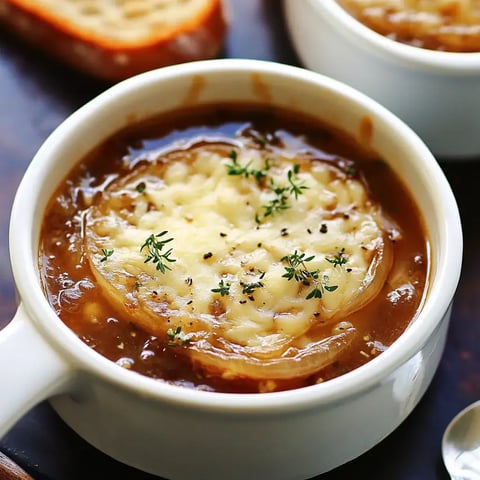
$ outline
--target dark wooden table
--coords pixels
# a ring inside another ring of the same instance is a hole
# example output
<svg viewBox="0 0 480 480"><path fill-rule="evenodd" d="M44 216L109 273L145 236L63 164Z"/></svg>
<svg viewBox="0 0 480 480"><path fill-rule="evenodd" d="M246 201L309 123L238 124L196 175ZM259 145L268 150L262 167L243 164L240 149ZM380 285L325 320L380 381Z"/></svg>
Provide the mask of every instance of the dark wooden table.
<svg viewBox="0 0 480 480"><path fill-rule="evenodd" d="M380 444L359 458L318 478L325 480L360 478L388 480L445 480L449 478L444 468L441 456L441 439L444 428L457 412L471 402L480 399L480 216L477 210L480 173L480 161L444 161L438 159L456 195L461 213L465 238L463 272L454 305L447 346L438 371L424 398L406 421ZM10 322L16 308L14 286L9 264L8 243L9 212L17 186L33 155L52 130L77 108L109 86L73 71L39 54L0 30L0 328ZM136 480L146 480L154 477L122 465L101 453L82 440L59 419L47 403L42 403L25 415L0 442L0 450L10 456L36 479L64 480L116 478ZM232 24L222 56L264 59L297 65L301 65L289 41L279 0L230 0ZM0 395L8 395L8 391L3 391L0 385Z"/></svg>

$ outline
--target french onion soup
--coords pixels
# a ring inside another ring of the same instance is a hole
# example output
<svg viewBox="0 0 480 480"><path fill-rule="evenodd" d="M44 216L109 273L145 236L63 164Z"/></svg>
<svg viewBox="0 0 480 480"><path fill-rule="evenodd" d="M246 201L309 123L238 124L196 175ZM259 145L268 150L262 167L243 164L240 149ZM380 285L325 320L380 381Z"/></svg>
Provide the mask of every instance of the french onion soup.
<svg viewBox="0 0 480 480"><path fill-rule="evenodd" d="M41 234L39 261L42 282L47 298L59 317L90 347L121 366L162 381L193 388L224 392L267 392L297 388L323 382L353 370L384 352L414 319L420 309L428 283L429 244L420 213L404 185L383 160L342 133L311 118L268 106L231 104L182 109L124 129L102 143L73 169L49 202Z"/></svg>
<svg viewBox="0 0 480 480"><path fill-rule="evenodd" d="M394 40L407 44L427 49L454 52L480 52L480 0L337 0L345 9L360 21L373 30Z"/></svg>

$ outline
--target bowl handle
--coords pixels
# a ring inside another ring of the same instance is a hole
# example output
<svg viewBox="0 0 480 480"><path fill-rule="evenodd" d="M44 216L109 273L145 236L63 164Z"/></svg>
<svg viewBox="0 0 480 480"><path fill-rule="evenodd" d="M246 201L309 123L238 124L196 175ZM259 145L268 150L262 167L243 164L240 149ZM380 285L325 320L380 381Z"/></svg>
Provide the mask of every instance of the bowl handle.
<svg viewBox="0 0 480 480"><path fill-rule="evenodd" d="M4 435L27 411L40 402L54 395L65 392L72 378L72 367L57 353L29 319L21 302L13 319L7 326L0 331L0 405L0 438Z"/></svg>

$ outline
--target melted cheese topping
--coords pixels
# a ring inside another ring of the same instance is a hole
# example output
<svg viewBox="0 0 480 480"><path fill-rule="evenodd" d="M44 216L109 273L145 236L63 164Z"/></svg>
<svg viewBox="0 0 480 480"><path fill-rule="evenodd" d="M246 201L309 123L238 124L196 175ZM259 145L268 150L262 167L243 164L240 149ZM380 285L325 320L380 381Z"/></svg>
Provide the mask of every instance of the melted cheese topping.
<svg viewBox="0 0 480 480"><path fill-rule="evenodd" d="M117 307L127 313L134 323L153 334L179 341L203 364L215 359L215 366L239 375L246 375L241 358L259 367L258 376L265 376L270 364L273 376L281 377L277 366L287 359L297 359L313 355L317 358L302 374L319 367L319 357L343 348L355 336L347 317L371 300L382 287L391 264L391 254L378 205L372 201L362 182L348 175L333 164L311 160L279 151L273 156L260 148L236 148L233 157L230 146L210 144L164 154L154 162L137 166L129 176L113 181L105 191L101 202L93 207L86 222L86 247L95 276ZM159 263L148 259L147 238L158 235L154 241L170 240L160 250L166 268L159 270ZM292 255L303 256L295 271L299 279L286 277ZM241 175L228 174L234 160L250 173ZM239 359L237 367L218 365L217 359L228 361L233 358ZM277 201L284 206L270 214L267 209ZM300 188L297 197L292 190L294 185Z"/></svg>

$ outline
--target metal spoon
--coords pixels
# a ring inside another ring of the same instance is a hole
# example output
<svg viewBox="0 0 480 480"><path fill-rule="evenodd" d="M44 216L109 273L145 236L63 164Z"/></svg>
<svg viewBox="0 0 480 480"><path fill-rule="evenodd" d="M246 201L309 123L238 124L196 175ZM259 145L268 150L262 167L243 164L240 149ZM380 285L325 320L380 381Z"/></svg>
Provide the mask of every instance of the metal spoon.
<svg viewBox="0 0 480 480"><path fill-rule="evenodd" d="M447 427L444 433L442 443L442 452L445 465L453 480L480 480L480 401L477 401L458 413L452 420Z"/></svg>

